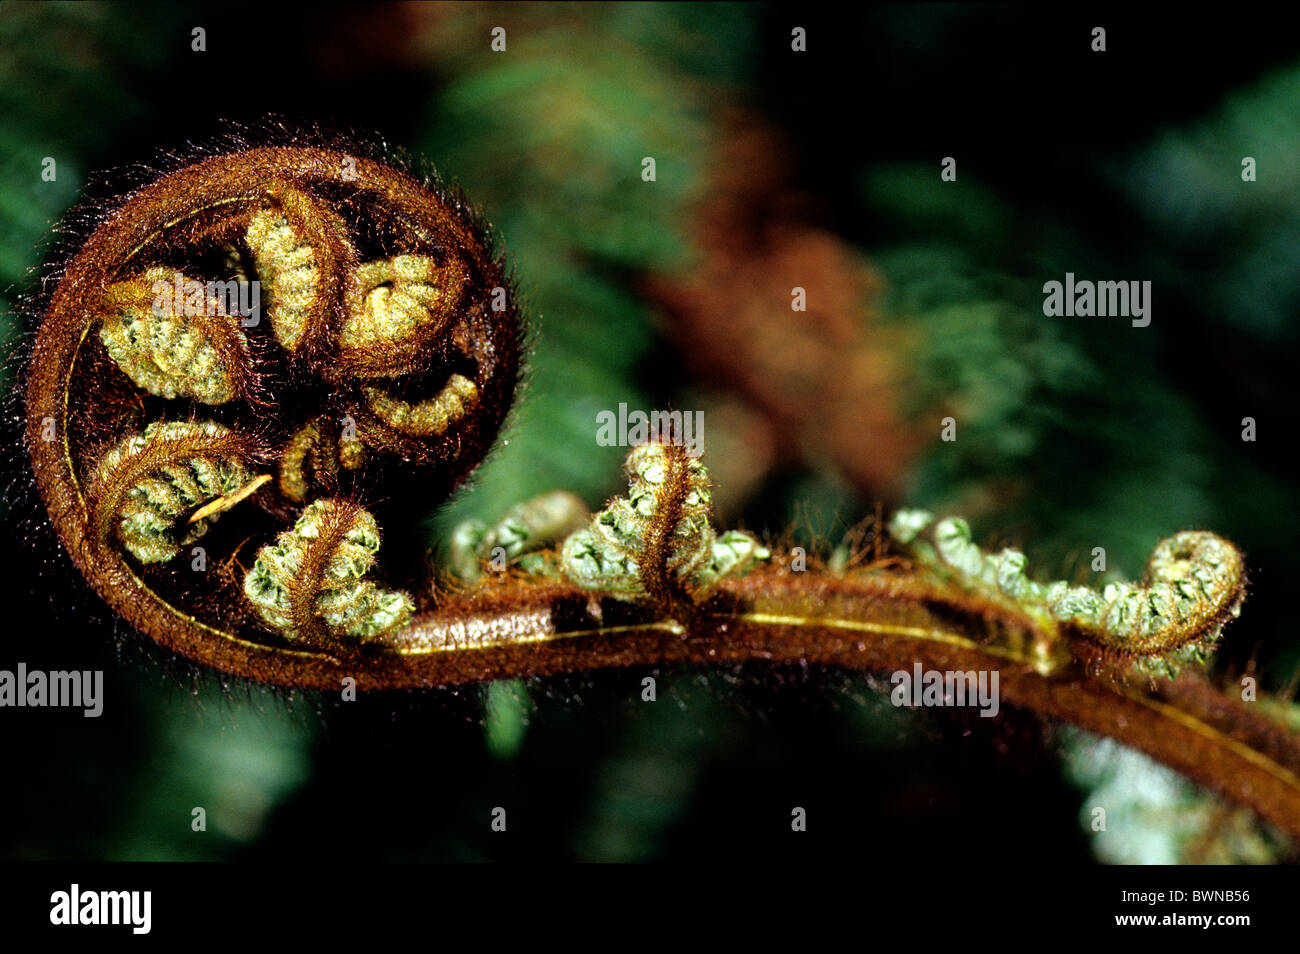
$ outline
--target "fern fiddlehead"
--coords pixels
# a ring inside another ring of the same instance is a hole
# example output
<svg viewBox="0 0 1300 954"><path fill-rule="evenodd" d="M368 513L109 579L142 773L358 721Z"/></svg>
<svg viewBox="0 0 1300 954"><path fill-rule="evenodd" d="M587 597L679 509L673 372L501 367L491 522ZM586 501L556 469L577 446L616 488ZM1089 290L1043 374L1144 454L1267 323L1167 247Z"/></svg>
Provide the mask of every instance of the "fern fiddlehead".
<svg viewBox="0 0 1300 954"><path fill-rule="evenodd" d="M639 446L629 454L624 470L629 483L629 497L616 499L592 519L590 528L568 536L560 553L564 574L580 587L636 599L653 598L667 603L680 594L695 603L726 575L740 573L771 555L754 537L733 530L718 537L710 525L711 499L706 468L681 445L656 443Z"/></svg>
<svg viewBox="0 0 1300 954"><path fill-rule="evenodd" d="M95 479L96 519L102 543L108 541L110 525L115 523L116 539L142 564L165 562L178 556L182 547L201 538L218 513L182 522L183 515L196 516L199 505L233 494L248 483L249 474L240 454L239 443L227 428L213 423L153 422L141 434L131 435L103 454Z"/></svg>
<svg viewBox="0 0 1300 954"><path fill-rule="evenodd" d="M412 599L405 592L384 590L364 578L374 564L381 540L374 517L349 500L319 499L306 507L292 529L281 533L273 544L262 547L244 581L244 592L264 621L290 638L336 647L342 639L372 638L409 620L413 609Z"/></svg>
<svg viewBox="0 0 1300 954"><path fill-rule="evenodd" d="M1179 534L1156 548L1146 583L1097 592L1030 581L1019 553L984 556L962 524L912 515L895 521L897 537L917 544L915 562L801 570L745 533L714 531L704 465L674 445L645 445L628 457L629 490L577 530L572 500L514 511L494 527L469 527L457 546L467 571L497 548L516 568L461 587L437 586L417 572L400 538L413 519L459 483L493 442L512 402L520 365L521 327L505 268L473 214L430 177L412 173L365 145L292 135L281 142L231 142L162 171L114 205L78 214L94 226L51 272L32 308L40 324L26 365L26 448L50 526L85 579L120 616L161 644L205 665L278 685L329 690L352 676L366 689L430 686L601 667L761 660L866 669L997 668L1006 701L1124 740L1300 835L1300 745L1274 722L1222 696L1194 672L1135 683L1107 660L1167 658L1209 647L1241 604L1245 566L1234 547L1208 534ZM267 321L224 307L212 283L244 295L257 282Z"/></svg>
<svg viewBox="0 0 1300 954"><path fill-rule="evenodd" d="M379 527L369 505L421 508L424 487L437 495L456 485L486 452L508 410L518 376L521 333L510 284L488 236L464 205L431 177L396 166L373 148L292 135L281 144L230 142L161 172L113 206L96 205L73 216L96 225L70 256L54 267L52 290L42 303L27 373L27 447L52 526L83 575L108 603L140 630L198 660L259 677L274 669L281 643L343 655L409 617L414 599L401 589L361 579L375 561ZM225 553L210 572L202 553L189 577L178 567L182 553L198 543ZM396 571L394 583L418 587L420 580ZM233 528L212 535L219 518Z"/></svg>
<svg viewBox="0 0 1300 954"><path fill-rule="evenodd" d="M1246 587L1244 556L1230 541L1205 531L1184 531L1159 542L1151 554L1144 584L1113 583L1100 590L1063 583L1039 584L1027 578L1025 554L1010 548L988 555L973 542L969 525L959 517L937 520L927 511L907 510L896 513L889 528L895 540L911 547L921 561L956 574L962 581L1046 612L1069 632L1109 654L1170 669L1180 660L1202 660L1219 637L1225 623L1239 614Z"/></svg>

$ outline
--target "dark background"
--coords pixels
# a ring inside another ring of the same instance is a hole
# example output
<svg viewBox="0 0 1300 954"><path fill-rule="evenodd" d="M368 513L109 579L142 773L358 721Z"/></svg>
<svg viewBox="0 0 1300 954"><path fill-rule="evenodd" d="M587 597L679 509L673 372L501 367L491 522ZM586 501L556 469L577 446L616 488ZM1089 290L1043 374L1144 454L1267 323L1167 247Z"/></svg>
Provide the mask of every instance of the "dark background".
<svg viewBox="0 0 1300 954"><path fill-rule="evenodd" d="M595 504L619 490L620 451L594 446L594 410L616 406L704 408L724 524L791 536L827 551L880 500L963 512L983 543L1023 545L1039 578L1086 578L1090 548L1106 546L1113 570L1136 577L1156 540L1186 526L1214 528L1247 550L1254 588L1217 664L1226 673L1254 664L1266 688L1285 689L1300 662L1294 627L1294 363L1300 284L1300 39L1261 15L966 5L508 5L2 4L0 13L0 283L14 305L52 223L76 202L89 174L220 133L222 120L260 122L267 114L369 132L431 160L478 203L503 236L537 326L532 375L510 439L469 489L429 521L433 541L466 515L492 516L538 490L566 486ZM1095 857L1078 819L1086 796L1061 770L1058 738L1029 716L895 711L867 678L804 668L660 671L657 703L640 702L641 671L531 681L525 685L364 697L356 703L271 691L194 670L113 626L22 518L14 498L5 549L3 668L103 668L108 702L99 720L51 710L0 711L6 778L0 854L9 859L276 859L336 855L389 859L915 858L996 839L999 862L1084 865ZM709 350L711 322L750 321L778 336L790 333L788 299L723 307L732 290L696 288L694 275L726 276L761 253L763 261L812 272L846 287L853 306L810 316L814 329L847 322L850 349L896 372L885 393L863 394L860 442L820 427L854 412L749 376ZM1064 276L1153 280L1153 324L1043 317L1041 283ZM963 429L956 446L938 442L938 419L953 413ZM656 190L639 181L641 156L659 158ZM1146 861L1133 837L1103 859ZM491 833L489 812L507 806L509 834ZM958 158L958 182L939 182L941 157ZM789 831L793 805L809 810L809 831ZM208 808L208 832L190 832L192 806ZM1240 181L1243 155L1258 159L1259 182ZM807 27L808 52L790 52L793 25ZM494 25L508 28L507 53L489 50ZM57 182L40 181L42 157L58 159ZM1239 440L1245 415L1258 420L1258 442ZM1107 52L1089 50L1095 25L1107 27ZM206 52L191 51L192 27L206 28Z"/></svg>

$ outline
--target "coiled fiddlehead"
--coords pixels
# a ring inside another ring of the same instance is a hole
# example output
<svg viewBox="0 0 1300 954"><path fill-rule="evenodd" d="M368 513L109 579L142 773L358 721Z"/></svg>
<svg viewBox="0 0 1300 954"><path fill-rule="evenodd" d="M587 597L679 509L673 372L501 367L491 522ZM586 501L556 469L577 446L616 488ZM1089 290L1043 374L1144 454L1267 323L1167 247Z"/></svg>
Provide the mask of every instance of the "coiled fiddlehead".
<svg viewBox="0 0 1300 954"><path fill-rule="evenodd" d="M109 356L136 386L154 395L169 399L187 398L206 405L222 404L247 393L252 366L246 338L220 299L201 294L195 308L173 289L194 285L191 279L165 268L154 267L131 279L109 286L103 297L99 335Z"/></svg>
<svg viewBox="0 0 1300 954"><path fill-rule="evenodd" d="M69 217L95 224L67 260L51 269L26 376L26 444L52 526L80 571L106 601L140 630L198 660L264 678L279 670L281 644L343 657L409 618L423 581L399 568L375 567L380 514L424 512L462 479L490 447L508 411L519 375L521 330L510 283L485 231L465 205L428 173L414 172L371 146L315 135L265 132L257 145L233 138L160 171L114 206L96 204ZM199 542L191 567L179 557Z"/></svg>
<svg viewBox="0 0 1300 954"><path fill-rule="evenodd" d="M911 547L921 560L952 572L971 585L993 591L1029 607L1040 607L1072 634L1113 655L1170 669L1179 660L1201 660L1221 635L1223 624L1239 614L1246 587L1244 559L1236 547L1222 537L1203 531L1184 531L1159 542L1150 557L1144 583L1113 583L1100 590L1058 582L1043 585L1027 578L1025 554L1009 547L996 554L985 554L973 541L967 521L952 517L936 521L928 511L907 510L896 513L889 528L895 540Z"/></svg>
<svg viewBox="0 0 1300 954"><path fill-rule="evenodd" d="M696 603L724 576L740 573L771 554L749 535L734 530L717 537L710 524L711 496L707 473L702 463L681 445L653 443L635 448L628 456L624 469L629 485L628 497L615 499L592 519L590 528L570 535L562 546L561 563L565 575L580 587L607 592L630 599L653 598L667 603L682 597Z"/></svg>
<svg viewBox="0 0 1300 954"><path fill-rule="evenodd" d="M129 436L109 450L101 459L93 486L96 505L95 523L101 543L108 543L113 529L118 542L142 564L161 563L177 557L181 547L200 539L218 515L216 509L200 515L200 505L235 494L248 483L249 473L242 459L240 441L226 428L215 423L153 422L140 434Z"/></svg>
<svg viewBox="0 0 1300 954"><path fill-rule="evenodd" d="M293 640L299 639L329 647L338 646L340 638L370 638L408 621L414 608L410 596L400 591L388 591L363 578L374 565L381 538L374 517L349 500L319 499L306 507L292 529L280 534L273 545L263 546L245 580L244 591L264 621Z"/></svg>

